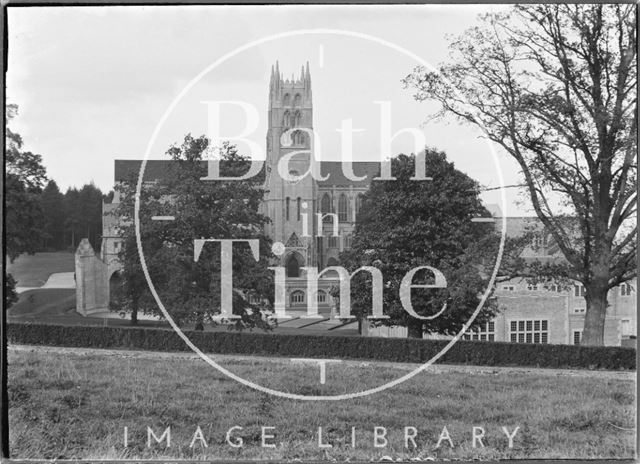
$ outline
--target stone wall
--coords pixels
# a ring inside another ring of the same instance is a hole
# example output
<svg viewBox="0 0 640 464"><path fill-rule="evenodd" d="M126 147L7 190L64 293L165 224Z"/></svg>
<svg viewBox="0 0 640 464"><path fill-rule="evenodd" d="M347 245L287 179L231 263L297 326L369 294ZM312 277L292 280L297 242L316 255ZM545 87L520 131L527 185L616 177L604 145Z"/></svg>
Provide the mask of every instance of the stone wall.
<svg viewBox="0 0 640 464"><path fill-rule="evenodd" d="M88 240L84 238L79 245L75 255L76 297L76 311L85 316L98 312L108 310L109 302L109 276L110 278L109 266L96 256L94 251Z"/></svg>

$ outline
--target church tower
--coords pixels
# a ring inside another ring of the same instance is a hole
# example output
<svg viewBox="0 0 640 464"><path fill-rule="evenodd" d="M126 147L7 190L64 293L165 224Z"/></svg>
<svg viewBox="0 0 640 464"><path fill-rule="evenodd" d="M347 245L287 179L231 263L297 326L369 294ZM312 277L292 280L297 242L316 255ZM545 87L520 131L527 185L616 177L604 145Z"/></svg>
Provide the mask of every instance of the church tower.
<svg viewBox="0 0 640 464"><path fill-rule="evenodd" d="M288 168L290 175L304 175L310 168L310 162L313 158L311 138L309 134L295 128L313 129L311 78L308 63L302 67L299 77L284 78L277 63L272 67L269 90L266 172L265 187L267 191L265 201L266 214L270 217L272 222L267 226L267 233L275 241L279 241L285 244L286 250L281 259L281 265L286 266L288 278L302 278L301 266L316 266L314 239L316 228L315 219L317 186L311 175L307 175L301 180L293 182L283 178L278 171L278 163L282 157L293 152L299 152L289 159ZM303 237L303 221L306 215L307 229L309 237ZM282 135L289 130L290 140L283 140Z"/></svg>

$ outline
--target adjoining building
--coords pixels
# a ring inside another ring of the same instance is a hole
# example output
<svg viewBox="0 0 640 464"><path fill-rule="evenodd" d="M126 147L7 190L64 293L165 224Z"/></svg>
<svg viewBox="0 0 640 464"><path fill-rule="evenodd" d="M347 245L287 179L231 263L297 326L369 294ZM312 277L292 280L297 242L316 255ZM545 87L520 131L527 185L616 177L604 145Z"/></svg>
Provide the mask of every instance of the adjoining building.
<svg viewBox="0 0 640 464"><path fill-rule="evenodd" d="M285 250L279 261L286 270L286 310L291 311L304 311L310 298L316 299L321 313L330 311L331 298L328 292L337 276L328 276L320 281L316 295L308 295L304 267L316 267L320 269L339 264L339 252L351 248L351 239L362 197L380 168L380 162L353 162L355 176L365 176L363 180L353 181L344 176L341 162L321 162L321 173L328 179L319 181L310 176L291 182L279 176L277 165L281 158L295 151L304 151L292 158L289 164L291 176L306 173L312 154L311 140L305 129L313 129L313 108L310 71L308 63L297 79L283 79L277 63L272 69L269 87L268 127L266 139L265 184L266 196L261 210L272 220L265 231L271 238L284 244ZM534 287L521 278L498 284L496 294L502 310L495 319L481 329L465 335L469 339L504 341L519 343L579 343L584 323L585 304L583 287L575 286L571 291L552 285ZM117 279L119 269L118 254L122 245L118 232L118 218L112 215L119 201L117 192L111 204L105 204L103 210L103 239L99 260L85 247L75 260L87 269L77 271L87 278L79 280L79 294L85 295L92 282L102 279L102 288L109 288L109 283ZM619 345L636 335L636 281L611 290L605 328L605 345ZM536 217L509 217L507 221L507 235L519 236L528 228L538 229L534 242L525 252L526 258L556 259L562 256L559 250L547 236ZM115 160L115 184L121 182L140 169L141 160ZM168 161L149 160L145 170L145 180L154 181L166 175ZM78 305L78 311L86 314L108 304L108 300L83 297L82 301L92 301L93 307ZM401 336L407 333L397 328L378 328L370 333L383 336ZM107 267L91 277L91 263L97 260ZM289 131L291 135L291 144L282 144L282 134ZM488 206L497 222L501 215L498 207ZM319 225L323 236L315 237ZM304 235L303 222L309 234Z"/></svg>

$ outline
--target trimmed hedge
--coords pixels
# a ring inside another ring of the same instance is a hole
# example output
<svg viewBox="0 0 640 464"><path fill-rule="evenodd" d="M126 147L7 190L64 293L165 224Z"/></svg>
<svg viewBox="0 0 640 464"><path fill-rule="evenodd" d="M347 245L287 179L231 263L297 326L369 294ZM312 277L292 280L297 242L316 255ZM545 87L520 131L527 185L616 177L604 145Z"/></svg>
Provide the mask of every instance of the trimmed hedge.
<svg viewBox="0 0 640 464"><path fill-rule="evenodd" d="M430 340L344 336L294 335L222 331L218 332L185 332L190 340L204 352L223 354L249 354L292 357L360 359L399 362L424 363L437 354L448 342L444 340ZM636 369L636 350L632 348L537 344L524 344L480 341L458 341L438 362L442 363L496 366L526 366L556 368L574 368L632 370ZM8 343L73 347L135 349L165 351L191 351L182 339L172 330L152 328L119 327L75 326L12 323L7 326Z"/></svg>

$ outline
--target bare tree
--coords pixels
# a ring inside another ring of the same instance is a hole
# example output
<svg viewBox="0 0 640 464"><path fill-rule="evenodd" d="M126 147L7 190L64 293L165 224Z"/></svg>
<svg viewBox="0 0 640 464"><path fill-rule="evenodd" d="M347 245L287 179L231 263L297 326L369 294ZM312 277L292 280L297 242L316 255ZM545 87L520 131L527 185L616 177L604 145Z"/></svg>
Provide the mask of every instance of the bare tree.
<svg viewBox="0 0 640 464"><path fill-rule="evenodd" d="M506 12L482 16L481 23L450 44L450 62L441 65L438 74L418 67L404 81L406 86L417 89L416 100L437 100L443 107L434 117L451 115L481 128L486 137L500 146L518 162L535 212L566 258L563 276L582 283L586 289L587 310L583 335L583 344L603 345L608 290L636 277L637 233L637 160L637 45L636 6L631 4L589 5L520 5Z"/></svg>

